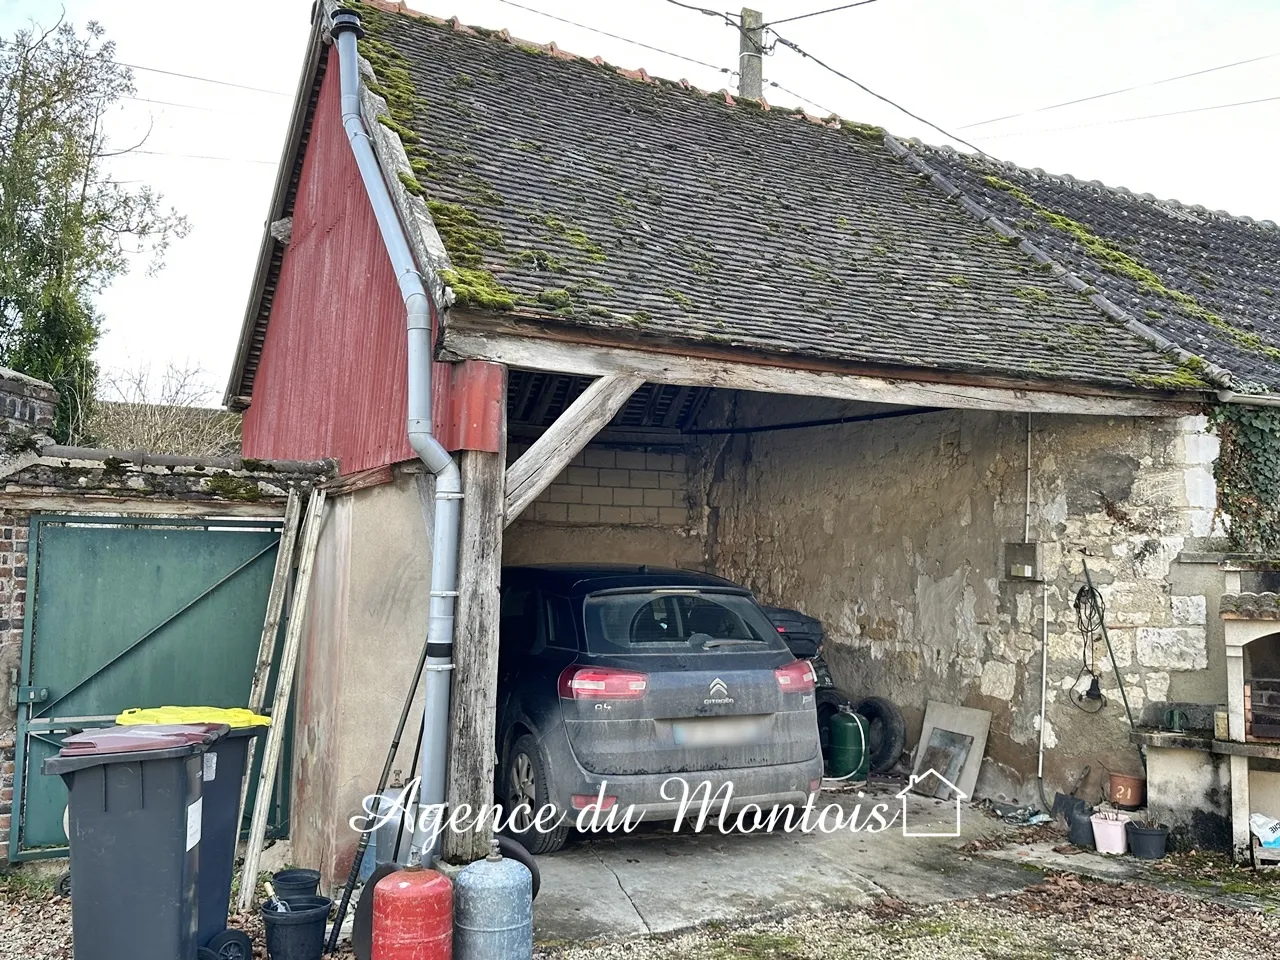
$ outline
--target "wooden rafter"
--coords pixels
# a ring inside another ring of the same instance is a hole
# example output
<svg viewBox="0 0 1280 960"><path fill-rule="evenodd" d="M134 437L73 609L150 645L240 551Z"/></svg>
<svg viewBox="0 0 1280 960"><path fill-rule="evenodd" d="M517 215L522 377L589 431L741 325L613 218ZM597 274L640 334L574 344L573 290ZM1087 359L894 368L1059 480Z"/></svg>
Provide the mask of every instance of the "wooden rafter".
<svg viewBox="0 0 1280 960"><path fill-rule="evenodd" d="M505 524L509 524L550 485L586 445L616 414L644 381L643 377L620 374L599 377L587 388L505 473Z"/></svg>

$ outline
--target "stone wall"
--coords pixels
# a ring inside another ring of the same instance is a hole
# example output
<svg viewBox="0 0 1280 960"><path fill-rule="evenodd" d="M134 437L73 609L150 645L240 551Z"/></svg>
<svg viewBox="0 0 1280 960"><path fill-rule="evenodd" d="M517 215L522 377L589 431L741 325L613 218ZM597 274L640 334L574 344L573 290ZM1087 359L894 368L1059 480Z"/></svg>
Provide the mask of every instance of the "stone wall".
<svg viewBox="0 0 1280 960"><path fill-rule="evenodd" d="M0 367L0 433L8 446L30 442L32 438L47 437L52 429L58 396L50 384L27 376L7 368Z"/></svg>
<svg viewBox="0 0 1280 960"><path fill-rule="evenodd" d="M1210 534L1214 490L1207 470L1216 449L1201 420L1044 416L1033 417L1030 538L1041 542L1045 584L1007 577L1003 544L1024 540L1027 417L1013 414L947 411L872 422L714 438L698 446L689 487L702 492L708 567L755 590L764 602L793 606L822 619L829 634L828 657L839 685L852 695L885 694L903 707L913 743L929 698L986 709L994 715L980 790L1031 799L1039 727L1041 630L1048 630L1049 688L1045 734L1047 790L1069 786L1090 766L1089 794L1103 782L1106 771L1141 772L1139 754L1129 743L1119 689L1104 645L1094 650L1106 703L1096 715L1079 709L1083 645L1072 606L1087 561L1106 602L1112 643L1136 718L1148 701L1220 699L1225 677L1221 656L1210 656L1206 623L1216 609L1195 569L1183 571L1175 558ZM858 411L828 403L747 393L709 406L704 423L746 425L821 418Z"/></svg>

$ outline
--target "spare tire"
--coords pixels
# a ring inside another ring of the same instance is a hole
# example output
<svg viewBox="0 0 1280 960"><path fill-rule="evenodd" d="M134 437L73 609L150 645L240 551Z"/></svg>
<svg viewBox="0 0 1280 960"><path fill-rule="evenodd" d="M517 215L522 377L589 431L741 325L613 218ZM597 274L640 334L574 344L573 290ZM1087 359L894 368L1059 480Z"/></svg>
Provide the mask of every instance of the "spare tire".
<svg viewBox="0 0 1280 960"><path fill-rule="evenodd" d="M891 701L881 697L868 697L858 702L853 710L868 722L868 743L870 751L870 771L879 775L888 772L899 759L905 747L906 732L905 721L901 712Z"/></svg>

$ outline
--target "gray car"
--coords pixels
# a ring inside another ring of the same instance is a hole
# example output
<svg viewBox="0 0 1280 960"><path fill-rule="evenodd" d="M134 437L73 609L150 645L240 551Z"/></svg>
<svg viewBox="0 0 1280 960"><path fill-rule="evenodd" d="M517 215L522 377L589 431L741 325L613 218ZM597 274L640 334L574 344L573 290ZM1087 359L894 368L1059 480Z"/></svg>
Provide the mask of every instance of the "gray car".
<svg viewBox="0 0 1280 960"><path fill-rule="evenodd" d="M773 805L802 804L819 788L822 769L811 664L795 658L747 590L720 578L694 572L618 565L506 567L502 582L498 700L498 799L511 814L511 832L534 853L548 853L562 846L580 810L591 806L643 814L645 820L675 820L683 793L678 777L694 791L705 780L713 793L732 783L731 811L753 802L768 811ZM536 823L531 815L550 805L561 816Z"/></svg>

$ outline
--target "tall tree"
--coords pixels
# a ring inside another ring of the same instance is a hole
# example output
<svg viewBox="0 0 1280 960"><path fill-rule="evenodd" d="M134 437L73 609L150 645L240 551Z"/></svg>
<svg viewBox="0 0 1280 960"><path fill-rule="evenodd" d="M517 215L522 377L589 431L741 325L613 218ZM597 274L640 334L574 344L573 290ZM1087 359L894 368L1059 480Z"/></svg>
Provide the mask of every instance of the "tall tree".
<svg viewBox="0 0 1280 960"><path fill-rule="evenodd" d="M158 269L169 241L186 233L187 221L161 204L161 197L150 188L113 180L108 169L110 159L138 146L120 148L110 143L104 123L108 111L135 91L131 71L114 60L114 47L94 21L79 33L70 23L60 22L50 29L26 29L0 44L0 363L53 383L62 395L54 433L64 442L82 442L98 372L92 356L102 328L92 298L126 270L137 255L150 259L150 269Z"/></svg>

